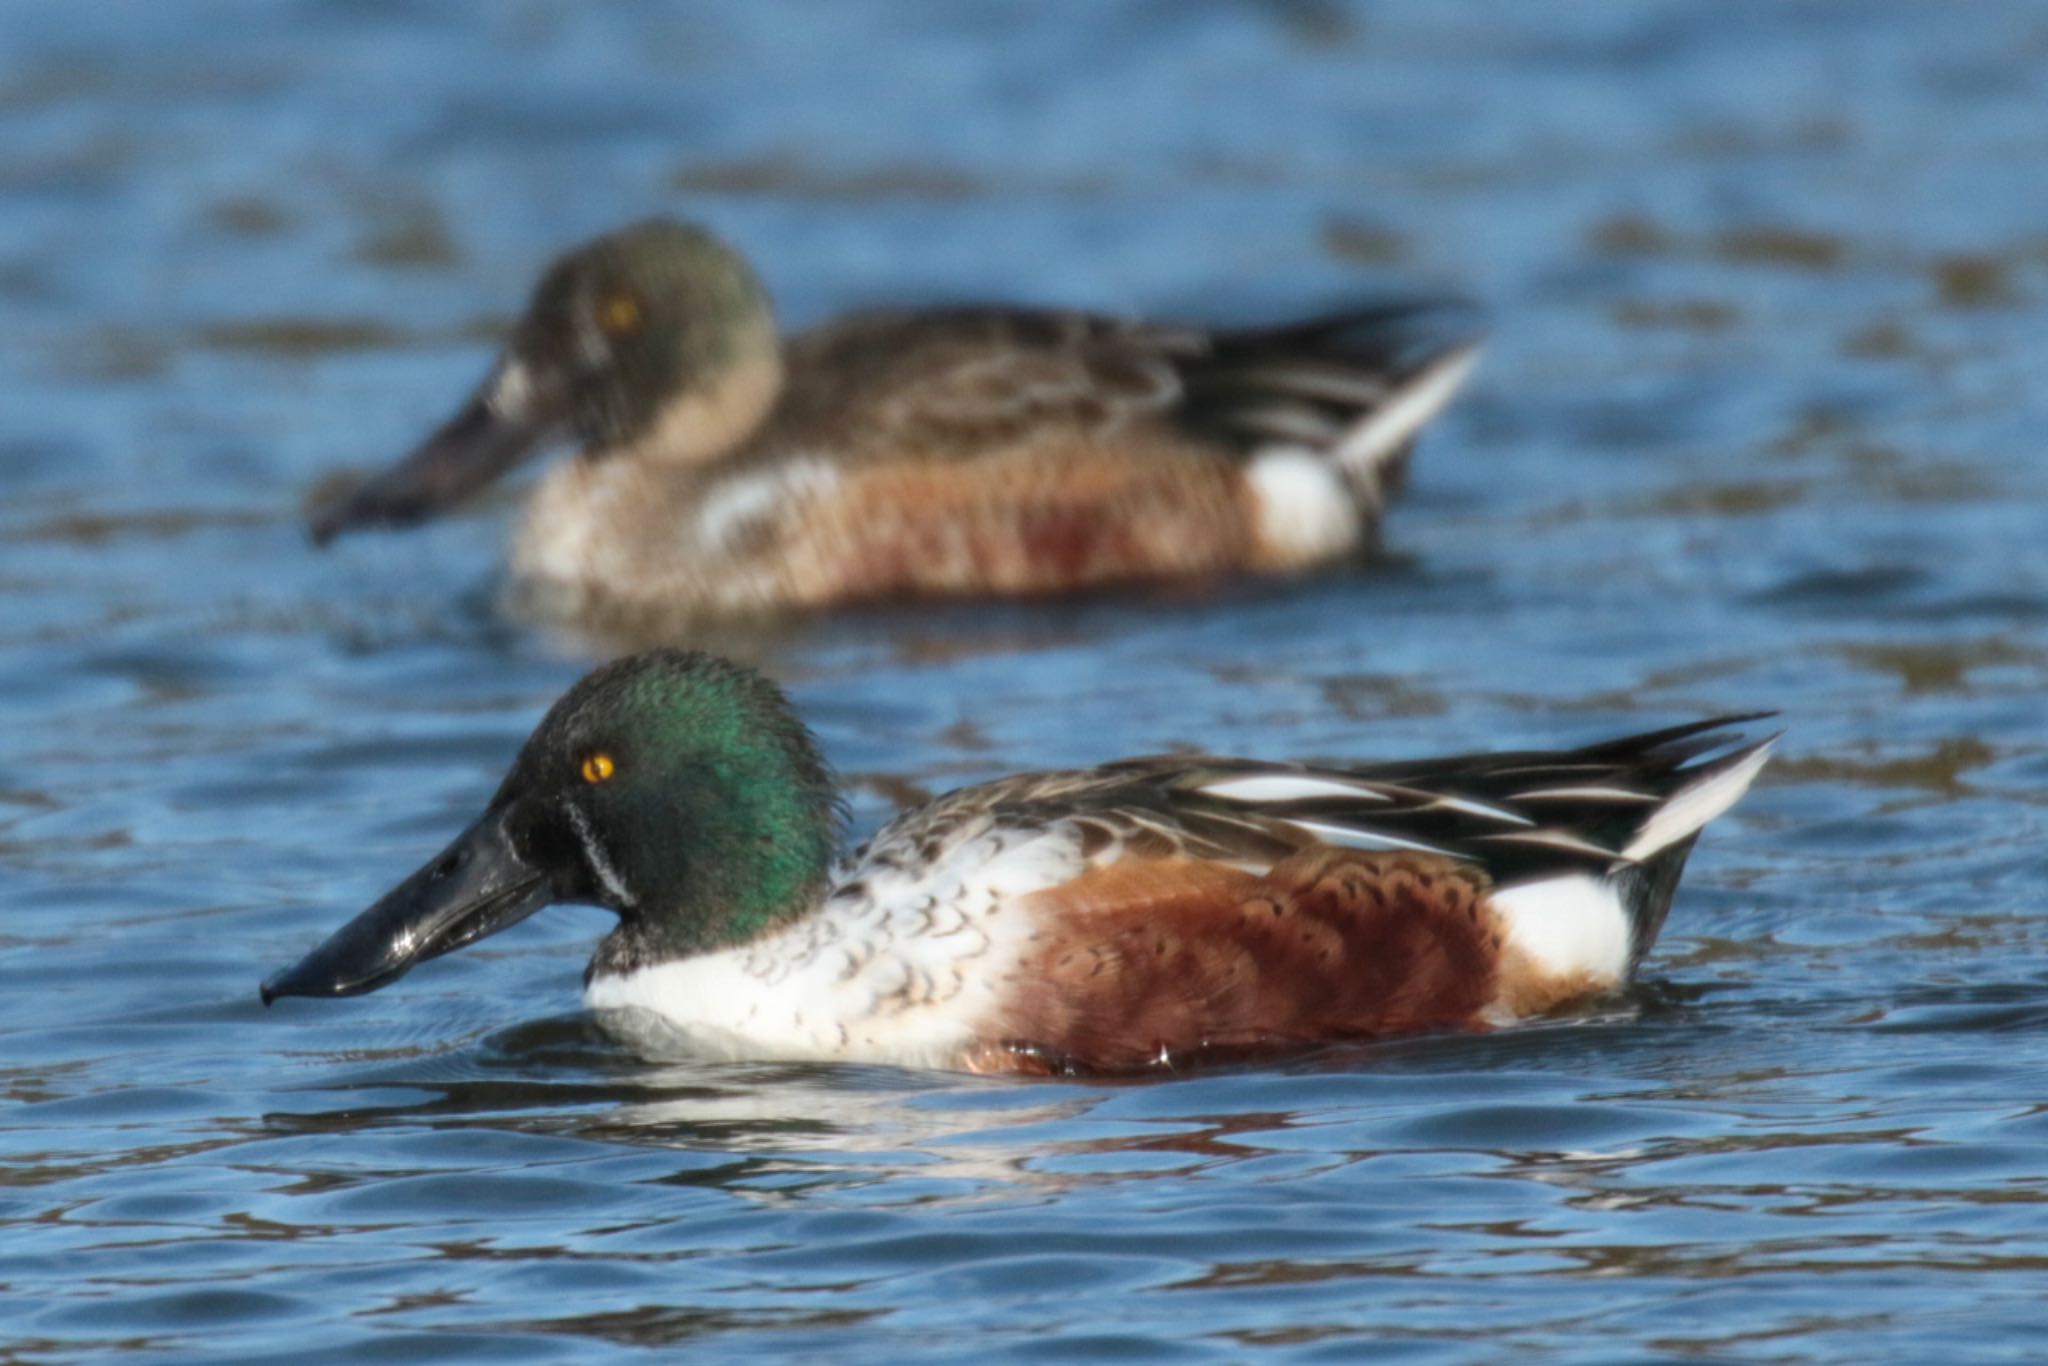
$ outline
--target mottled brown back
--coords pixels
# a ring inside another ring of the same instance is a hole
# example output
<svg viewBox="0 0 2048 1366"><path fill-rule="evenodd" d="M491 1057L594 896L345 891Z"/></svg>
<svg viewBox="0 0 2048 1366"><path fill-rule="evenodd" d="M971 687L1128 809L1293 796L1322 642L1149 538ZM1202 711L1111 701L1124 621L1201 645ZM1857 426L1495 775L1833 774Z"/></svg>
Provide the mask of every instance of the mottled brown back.
<svg viewBox="0 0 2048 1366"><path fill-rule="evenodd" d="M1176 361L1206 348L1205 335L1192 329L1124 322L1068 312L967 308L909 313L877 312L853 315L789 339L784 395L753 447L764 454L805 448L832 449L843 468L875 461L947 461L1051 443L1068 444L1150 432L1161 441L1173 434L1169 418L1182 393Z"/></svg>

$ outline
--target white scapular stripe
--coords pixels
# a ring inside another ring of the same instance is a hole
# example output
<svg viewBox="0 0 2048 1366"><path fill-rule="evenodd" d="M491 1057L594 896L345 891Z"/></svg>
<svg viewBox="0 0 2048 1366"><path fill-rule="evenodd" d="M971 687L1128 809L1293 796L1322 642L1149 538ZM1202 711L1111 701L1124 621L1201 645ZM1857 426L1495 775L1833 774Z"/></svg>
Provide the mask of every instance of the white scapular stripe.
<svg viewBox="0 0 2048 1366"><path fill-rule="evenodd" d="M1613 850L1566 831L1555 829L1538 829L1477 837L1482 841L1498 843L1513 843L1552 848L1600 859L1617 860L1622 857Z"/></svg>
<svg viewBox="0 0 2048 1366"><path fill-rule="evenodd" d="M1688 837L1728 809L1746 792L1767 760L1776 742L1776 737L1756 745L1740 760L1677 791L1650 816L1622 852L1624 858L1640 861Z"/></svg>
<svg viewBox="0 0 2048 1366"><path fill-rule="evenodd" d="M1400 448L1447 405L1475 368L1481 348L1476 341L1446 353L1403 383L1393 398L1347 433L1334 452L1336 460L1357 475L1370 473L1387 457Z"/></svg>
<svg viewBox="0 0 2048 1366"><path fill-rule="evenodd" d="M1235 424L1277 441L1295 441L1316 448L1327 445L1345 430L1340 422L1317 412L1280 403L1241 410L1234 415Z"/></svg>
<svg viewBox="0 0 2048 1366"><path fill-rule="evenodd" d="M1509 944L1530 957L1546 972L1560 975L1585 973L1601 986L1620 982L1628 966L1632 935L1630 920L1612 881L1600 875L1576 873L1498 889L1489 903L1506 924Z"/></svg>
<svg viewBox="0 0 2048 1366"><path fill-rule="evenodd" d="M1437 794L1423 809L1427 810L1436 809L1455 811L1506 824L1527 827L1535 826L1536 822L1519 814L1500 807L1473 800Z"/></svg>
<svg viewBox="0 0 2048 1366"><path fill-rule="evenodd" d="M1427 843L1343 825L1292 817L1284 823L1338 847L1377 851L1409 850L1448 855L1448 851Z"/></svg>
<svg viewBox="0 0 2048 1366"><path fill-rule="evenodd" d="M1303 774L1276 773L1233 778L1203 785L1197 791L1219 799L1252 803L1281 802L1321 798L1360 799L1382 802L1391 800L1385 795L1369 787L1337 779Z"/></svg>
<svg viewBox="0 0 2048 1366"><path fill-rule="evenodd" d="M1656 803L1659 799L1652 794L1617 787L1597 786L1565 786L1531 790L1514 794L1517 801L1561 800L1606 801L1640 804Z"/></svg>
<svg viewBox="0 0 2048 1366"><path fill-rule="evenodd" d="M1362 406L1375 405L1385 400L1391 390L1387 380L1380 375L1364 373L1339 365L1319 365L1296 362L1250 368L1240 373L1241 383L1262 385L1270 389L1294 395Z"/></svg>

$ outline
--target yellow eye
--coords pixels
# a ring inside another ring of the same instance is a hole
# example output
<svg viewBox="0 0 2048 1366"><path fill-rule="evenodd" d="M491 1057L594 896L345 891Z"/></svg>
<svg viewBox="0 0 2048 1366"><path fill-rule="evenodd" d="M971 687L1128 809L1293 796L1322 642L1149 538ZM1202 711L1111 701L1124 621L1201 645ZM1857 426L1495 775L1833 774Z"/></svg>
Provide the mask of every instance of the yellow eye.
<svg viewBox="0 0 2048 1366"><path fill-rule="evenodd" d="M605 298L600 304L597 311L597 320L601 328L610 336L619 337L630 333L639 327L642 315L640 303L631 293L618 293Z"/></svg>
<svg viewBox="0 0 2048 1366"><path fill-rule="evenodd" d="M610 755L600 752L587 757L582 764L581 772L585 781L592 784L598 784L609 780L615 774L615 764Z"/></svg>

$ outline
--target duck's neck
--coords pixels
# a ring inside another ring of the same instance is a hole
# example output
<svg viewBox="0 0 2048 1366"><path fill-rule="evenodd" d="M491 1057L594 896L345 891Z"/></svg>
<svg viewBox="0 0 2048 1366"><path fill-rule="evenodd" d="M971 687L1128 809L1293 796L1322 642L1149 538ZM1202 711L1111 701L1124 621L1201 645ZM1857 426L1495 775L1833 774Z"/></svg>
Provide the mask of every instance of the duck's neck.
<svg viewBox="0 0 2048 1366"><path fill-rule="evenodd" d="M606 461L621 456L633 461L662 466L704 465L732 451L759 430L780 395L784 380L782 353L772 318L765 315L732 339L730 357L714 375L699 379L677 392L660 408L645 432L601 455Z"/></svg>

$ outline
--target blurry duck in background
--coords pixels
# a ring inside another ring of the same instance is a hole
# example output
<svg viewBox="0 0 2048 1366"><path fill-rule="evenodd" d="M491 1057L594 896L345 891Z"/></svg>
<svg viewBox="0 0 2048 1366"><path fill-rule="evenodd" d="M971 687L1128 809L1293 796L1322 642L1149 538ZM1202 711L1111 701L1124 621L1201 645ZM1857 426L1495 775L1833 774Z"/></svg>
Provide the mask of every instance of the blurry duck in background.
<svg viewBox="0 0 2048 1366"><path fill-rule="evenodd" d="M658 651L613 662L583 679L543 718L480 819L426 865L261 989L264 998L361 994L561 901L600 904L619 916L585 971L585 1002L631 1040L679 1039L691 1052L736 1059L833 1060L1004 1072L1125 1071L1240 1057L1332 1040L1499 1026L1597 997L1625 985L1656 938L1699 832L1742 797L1768 758L1773 738L1741 744L1728 716L1568 750L1464 755L1381 764L1313 765L1182 755L1015 776L955 791L902 813L856 850L841 852L841 796L811 734L779 690L759 673L702 652Z"/></svg>
<svg viewBox="0 0 2048 1366"><path fill-rule="evenodd" d="M1416 436L1462 386L1478 355L1475 339L1430 340L1433 305L1393 304L1258 330L1217 331L1045 310L993 307L861 313L782 339L764 289L739 253L697 225L656 219L602 237L567 254L548 269L501 359L463 408L401 463L315 511L310 530L320 544L359 527L413 525L450 508L556 441L576 443L576 458L548 472L530 499L511 554L515 591L543 615L585 625L747 617L865 600L1045 595L1115 584L1304 570L1369 553Z"/></svg>

